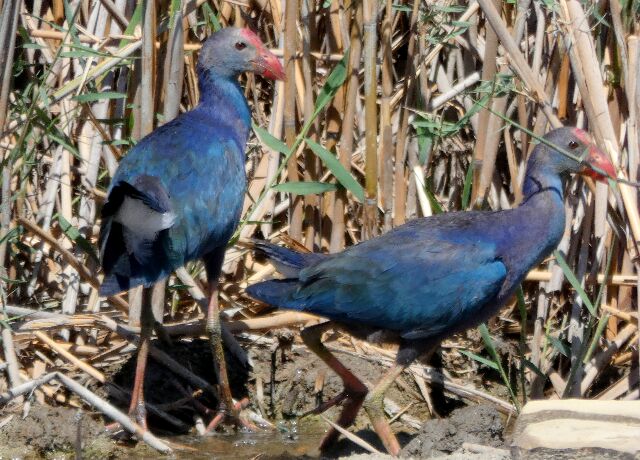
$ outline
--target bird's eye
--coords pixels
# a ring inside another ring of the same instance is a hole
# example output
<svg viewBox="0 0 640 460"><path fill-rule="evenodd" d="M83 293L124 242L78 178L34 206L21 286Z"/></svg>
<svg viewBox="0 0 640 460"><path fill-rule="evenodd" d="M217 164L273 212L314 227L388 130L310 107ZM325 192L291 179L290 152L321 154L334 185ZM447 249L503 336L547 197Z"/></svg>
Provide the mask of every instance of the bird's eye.
<svg viewBox="0 0 640 460"><path fill-rule="evenodd" d="M578 142L572 140L572 141L569 142L569 146L571 149L575 149L578 148L579 145Z"/></svg>
<svg viewBox="0 0 640 460"><path fill-rule="evenodd" d="M242 50L246 48L246 43L242 42L236 42L235 44L235 48L238 50Z"/></svg>

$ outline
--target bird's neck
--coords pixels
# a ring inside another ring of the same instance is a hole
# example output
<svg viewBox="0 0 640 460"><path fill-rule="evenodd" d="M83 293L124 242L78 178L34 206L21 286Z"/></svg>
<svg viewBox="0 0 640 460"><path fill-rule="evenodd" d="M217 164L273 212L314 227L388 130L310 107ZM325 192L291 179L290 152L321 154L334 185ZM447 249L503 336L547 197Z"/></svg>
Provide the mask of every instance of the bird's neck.
<svg viewBox="0 0 640 460"><path fill-rule="evenodd" d="M562 202L564 199L564 180L556 173L540 168L535 168L535 169L527 171L522 188L522 194L525 202L531 198L542 194L554 196Z"/></svg>
<svg viewBox="0 0 640 460"><path fill-rule="evenodd" d="M514 291L528 271L539 264L547 255L557 247L563 236L565 227L565 214L563 194L563 180L559 175L543 165L534 162L529 163L523 187L524 198L521 204L515 209L498 213L499 219L498 225L493 224L497 230L502 258L509 268L508 280L504 284L501 296L505 300L512 295Z"/></svg>
<svg viewBox="0 0 640 460"><path fill-rule="evenodd" d="M217 122L227 123L231 124L234 129L240 129L244 132L237 133L246 139L250 125L250 111L245 97L236 76L223 75L210 71L199 71L198 76L200 95L200 101L197 109L204 111Z"/></svg>
<svg viewBox="0 0 640 460"><path fill-rule="evenodd" d="M561 204L564 199L564 194L565 178L559 174L553 163L546 161L549 156L534 153L528 162L527 167L526 174L523 185L523 203L525 203L534 197L539 198L543 195L547 199L551 199L558 200Z"/></svg>
<svg viewBox="0 0 640 460"><path fill-rule="evenodd" d="M564 231L565 222L564 191L565 181L551 166L539 163L530 162L527 171L523 186L523 200L516 212L519 231L525 239L534 239L539 249L541 258L556 247L560 240ZM535 255L535 263L540 262ZM530 243L522 242L526 245Z"/></svg>

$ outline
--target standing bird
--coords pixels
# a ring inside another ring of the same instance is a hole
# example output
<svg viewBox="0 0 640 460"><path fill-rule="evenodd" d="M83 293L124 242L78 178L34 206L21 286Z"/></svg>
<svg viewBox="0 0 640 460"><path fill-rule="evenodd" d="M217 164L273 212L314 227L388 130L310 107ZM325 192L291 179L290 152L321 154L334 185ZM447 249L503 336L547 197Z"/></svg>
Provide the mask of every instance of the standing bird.
<svg viewBox="0 0 640 460"><path fill-rule="evenodd" d="M351 426L362 404L389 454L398 456L400 447L385 418L383 403L385 391L409 364L419 357L430 353L441 340L489 319L506 303L529 271L540 263L558 244L565 228L564 189L569 173L584 173L600 180L615 176L615 170L607 158L593 143L587 133L577 128L561 128L549 132L533 151L528 161L523 190L524 200L516 209L493 212L454 212L414 220L380 237L363 242L336 254L325 255L300 253L267 243L256 243L257 248L269 257L286 278L266 281L248 287L247 292L256 299L278 307L310 312L329 318L354 336L371 340L383 329L399 341L400 346L393 368L370 390L321 343L321 336L332 324L328 322L303 329L302 338L308 347L342 378L344 389L340 395L316 409L316 413L344 400L344 405L337 423L343 427ZM338 438L339 432L333 428L322 441L321 449L329 446ZM558 149L569 152L572 158L561 153Z"/></svg>
<svg viewBox="0 0 640 460"><path fill-rule="evenodd" d="M99 293L106 297L140 285L149 287L189 261L201 258L204 262L209 284L207 326L216 363L221 396L220 411L208 427L213 429L223 418L227 410L237 420L238 408L233 406L221 341L218 306L218 280L227 244L239 222L246 184L245 169L245 147L250 128L250 111L238 80L239 74L247 70L271 79L284 79L284 71L276 56L267 50L256 34L248 29L229 27L214 33L204 44L200 52L197 67L200 101L196 107L158 128L140 141L122 160L113 178L102 213L102 222L99 241L102 265L105 275ZM144 375L153 320L150 303L145 298L141 314L141 337L132 397L129 412L146 428L143 388Z"/></svg>

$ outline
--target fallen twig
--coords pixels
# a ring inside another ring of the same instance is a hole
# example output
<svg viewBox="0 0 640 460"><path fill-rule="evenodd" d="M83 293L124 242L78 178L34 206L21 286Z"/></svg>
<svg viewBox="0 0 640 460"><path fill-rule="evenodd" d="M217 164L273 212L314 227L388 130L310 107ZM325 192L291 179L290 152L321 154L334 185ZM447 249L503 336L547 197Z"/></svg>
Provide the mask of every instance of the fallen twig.
<svg viewBox="0 0 640 460"><path fill-rule="evenodd" d="M325 417L326 416L321 415L321 418L328 424L339 432L348 439L369 452L373 454L381 454L381 452L376 449L371 445L365 441L361 438L342 427Z"/></svg>
<svg viewBox="0 0 640 460"><path fill-rule="evenodd" d="M53 350L82 371L88 374L100 382L105 383L106 379L103 373L102 373L90 365L81 360L65 349L41 331L36 331L35 336L44 343L46 344Z"/></svg>
<svg viewBox="0 0 640 460"><path fill-rule="evenodd" d="M132 421L128 416L106 401L102 399L72 379L59 372L55 372L55 379L61 382L70 390L75 393L93 407L118 423L129 432L136 435L151 447L163 453L171 453L172 449L162 441L147 430L143 430L140 426Z"/></svg>

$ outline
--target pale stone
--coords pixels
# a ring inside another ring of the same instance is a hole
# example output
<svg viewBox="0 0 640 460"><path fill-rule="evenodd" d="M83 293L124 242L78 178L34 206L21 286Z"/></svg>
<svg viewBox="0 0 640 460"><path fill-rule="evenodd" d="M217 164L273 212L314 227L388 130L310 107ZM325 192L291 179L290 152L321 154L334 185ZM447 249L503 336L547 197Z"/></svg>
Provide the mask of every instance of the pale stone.
<svg viewBox="0 0 640 460"><path fill-rule="evenodd" d="M640 401L622 401L600 400L566 399L564 400L537 400L528 402L522 410L520 416L524 416L533 414L544 411L562 411L573 412L581 414L592 414L596 416L622 417L635 418L640 419Z"/></svg>
<svg viewBox="0 0 640 460"><path fill-rule="evenodd" d="M597 448L629 453L640 452L640 424L595 420L589 420L569 418L558 418L529 424L514 440L514 445L522 449L546 448L551 449L574 449Z"/></svg>

